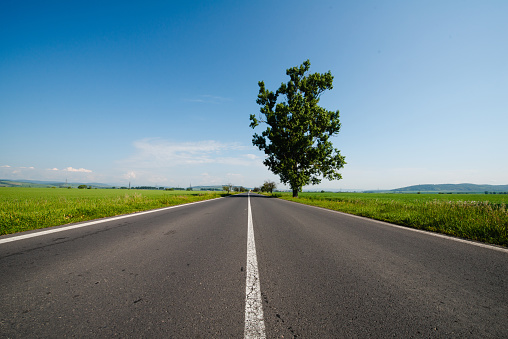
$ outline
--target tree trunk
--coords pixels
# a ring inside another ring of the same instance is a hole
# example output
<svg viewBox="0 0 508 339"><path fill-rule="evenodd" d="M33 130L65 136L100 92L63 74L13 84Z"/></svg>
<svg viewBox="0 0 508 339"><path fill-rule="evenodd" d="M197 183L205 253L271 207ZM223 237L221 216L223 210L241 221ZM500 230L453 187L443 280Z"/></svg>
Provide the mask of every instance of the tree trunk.
<svg viewBox="0 0 508 339"><path fill-rule="evenodd" d="M299 190L297 189L292 189L293 193L293 198L297 198L298 196L298 194Z"/></svg>

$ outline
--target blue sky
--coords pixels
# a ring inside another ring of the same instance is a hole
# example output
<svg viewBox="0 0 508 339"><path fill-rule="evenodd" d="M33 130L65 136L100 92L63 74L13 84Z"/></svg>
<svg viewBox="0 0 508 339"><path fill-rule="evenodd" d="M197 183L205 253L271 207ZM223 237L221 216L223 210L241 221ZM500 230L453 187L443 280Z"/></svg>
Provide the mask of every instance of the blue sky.
<svg viewBox="0 0 508 339"><path fill-rule="evenodd" d="M249 128L249 114L260 112L256 100L259 81L264 80L268 89L275 90L288 79L284 71L310 58L312 72L333 72L334 88L321 96L321 106L341 112L342 131L332 141L346 158L342 181L324 182L312 188L345 189L389 189L415 184L446 183L508 184L507 130L508 122L508 1L155 1L22 2L5 0L0 5L0 178L95 182L123 185L195 186L231 183L254 188L265 180L279 180L262 165L264 154L252 146L252 135L265 127Z"/></svg>

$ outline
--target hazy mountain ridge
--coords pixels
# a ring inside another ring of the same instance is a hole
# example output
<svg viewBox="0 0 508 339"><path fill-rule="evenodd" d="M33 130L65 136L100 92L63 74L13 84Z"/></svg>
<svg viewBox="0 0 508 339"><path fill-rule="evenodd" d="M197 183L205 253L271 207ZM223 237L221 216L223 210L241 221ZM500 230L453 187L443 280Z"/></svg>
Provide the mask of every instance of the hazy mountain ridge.
<svg viewBox="0 0 508 339"><path fill-rule="evenodd" d="M20 179L18 180L0 179L0 187L25 187L44 188L55 187L62 188L71 187L75 188L81 185L85 185L90 186L93 188L109 188L113 186L111 185L99 183L68 183L56 181L50 181L28 180L24 180Z"/></svg>
<svg viewBox="0 0 508 339"><path fill-rule="evenodd" d="M494 185L476 184L464 183L462 184L426 184L409 186L401 188L390 190L392 192L443 192L472 193L476 192L480 193L487 192L508 192L508 185Z"/></svg>
<svg viewBox="0 0 508 339"><path fill-rule="evenodd" d="M121 186L110 185L112 184L96 183L72 182L64 183L66 182L52 181L28 180L21 179L17 180L5 179L0 179L0 187L22 187L45 188L49 188L53 187L62 188L76 188L81 185L85 185L94 188L118 188ZM205 185L203 186L192 186L192 190L222 190L223 185ZM153 188L151 189L159 188L159 186L142 186L140 187ZM174 187L172 188L179 189L187 189L188 187L179 188Z"/></svg>
<svg viewBox="0 0 508 339"><path fill-rule="evenodd" d="M476 184L465 183L461 184L425 184L415 185L389 190L382 190L383 192L406 193L420 192L443 193L461 193L508 192L508 185L496 185ZM69 187L76 188L80 185L85 185L90 186L93 188L110 188L115 187L114 185L99 183L68 183L55 181L21 180L0 179L0 187L37 187L41 188L50 187L66 188ZM201 186L193 186L192 190L221 190L223 185L203 185ZM363 190L326 190L329 191L351 191L360 192ZM368 190L362 192L381 192L381 191L372 191Z"/></svg>

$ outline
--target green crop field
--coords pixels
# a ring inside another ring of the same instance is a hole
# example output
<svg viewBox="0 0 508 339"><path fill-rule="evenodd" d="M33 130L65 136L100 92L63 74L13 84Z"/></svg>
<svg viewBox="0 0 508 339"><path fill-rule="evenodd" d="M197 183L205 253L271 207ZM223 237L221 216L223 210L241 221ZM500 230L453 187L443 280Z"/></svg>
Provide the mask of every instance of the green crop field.
<svg viewBox="0 0 508 339"><path fill-rule="evenodd" d="M299 198L293 199L290 194L276 193L278 197L299 202L407 226L489 243L508 246L508 195L462 194L399 194L387 193L383 194L369 193L301 193ZM36 188L2 188L0 190L0 235L129 213L225 196L224 192L200 192L144 190L89 189Z"/></svg>
<svg viewBox="0 0 508 339"><path fill-rule="evenodd" d="M294 199L291 194L277 193L277 197L305 204L317 206L406 226L499 245L508 246L508 195L494 194L490 195L484 194L417 194L369 193L301 193L299 198Z"/></svg>
<svg viewBox="0 0 508 339"><path fill-rule="evenodd" d="M222 192L165 191L153 190L82 189L44 188L23 188L19 187L11 188L0 187L0 235L7 234L89 220L123 214L215 198L227 195Z"/></svg>

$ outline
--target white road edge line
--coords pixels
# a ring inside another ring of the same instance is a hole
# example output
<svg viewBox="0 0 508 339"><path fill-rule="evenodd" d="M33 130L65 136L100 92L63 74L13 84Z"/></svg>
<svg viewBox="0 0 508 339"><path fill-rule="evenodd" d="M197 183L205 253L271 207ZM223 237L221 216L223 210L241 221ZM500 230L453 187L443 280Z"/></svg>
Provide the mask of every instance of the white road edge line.
<svg viewBox="0 0 508 339"><path fill-rule="evenodd" d="M259 276L253 226L250 199L250 194L248 194L248 226L247 249L246 282L245 319L244 338L266 338L263 311L261 297Z"/></svg>
<svg viewBox="0 0 508 339"><path fill-rule="evenodd" d="M414 232L424 234L429 236L441 238L470 245L497 251L508 253L508 248L506 248L496 245L484 243L477 241L455 237L448 235L430 231L419 229L414 228L407 226L403 226L383 221L370 218L347 213L339 211L333 210L318 206L309 205L302 203L279 199L281 201L285 201L289 203L295 203L300 205L318 209L330 212L364 220L369 221L391 227L400 229L406 231Z"/></svg>
<svg viewBox="0 0 508 339"><path fill-rule="evenodd" d="M211 199L194 202L166 207L147 211L139 212L135 212L135 213L102 219L62 227L49 229L43 231L26 234L10 237L4 239L0 239L0 244L31 238L64 231L80 228L102 223L113 221L136 216L153 213L157 212L176 208L205 202L223 198L214 198L216 199Z"/></svg>

